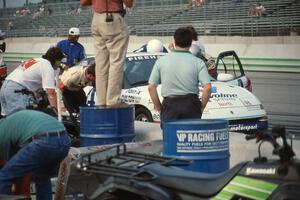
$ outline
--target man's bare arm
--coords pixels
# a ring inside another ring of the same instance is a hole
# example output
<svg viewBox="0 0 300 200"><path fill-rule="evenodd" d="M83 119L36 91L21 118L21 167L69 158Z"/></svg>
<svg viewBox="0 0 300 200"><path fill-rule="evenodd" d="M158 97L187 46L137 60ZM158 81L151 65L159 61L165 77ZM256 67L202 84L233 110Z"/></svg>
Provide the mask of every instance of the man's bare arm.
<svg viewBox="0 0 300 200"><path fill-rule="evenodd" d="M209 83L204 85L201 99L201 112L203 112L206 106L206 105L208 102L211 95L211 84Z"/></svg>
<svg viewBox="0 0 300 200"><path fill-rule="evenodd" d="M157 90L157 86L155 85L149 84L148 86L148 90L151 98L154 105L154 109L159 112L161 111L161 103L158 96Z"/></svg>
<svg viewBox="0 0 300 200"><path fill-rule="evenodd" d="M48 99L50 104L50 106L57 108L57 98L55 89L46 89L48 95Z"/></svg>

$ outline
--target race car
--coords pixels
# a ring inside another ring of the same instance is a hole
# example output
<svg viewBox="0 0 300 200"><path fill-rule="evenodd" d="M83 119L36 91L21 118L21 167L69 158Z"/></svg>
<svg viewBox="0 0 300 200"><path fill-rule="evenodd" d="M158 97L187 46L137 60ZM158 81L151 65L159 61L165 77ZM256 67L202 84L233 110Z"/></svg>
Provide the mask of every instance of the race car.
<svg viewBox="0 0 300 200"><path fill-rule="evenodd" d="M3 60L3 54L5 51L6 47L6 43L4 41L4 35L1 34L1 30L0 33L0 88L2 84L2 82L5 78L7 75L7 67Z"/></svg>
<svg viewBox="0 0 300 200"><path fill-rule="evenodd" d="M211 97L202 115L202 119L224 119L229 120L230 131L249 133L258 130L268 129L268 119L263 106L259 100L251 91L251 80L246 76L238 57L234 51L221 52L217 59L216 64L217 75L216 78L211 77L212 85L212 92ZM140 121L155 122L160 122L160 114L154 110L154 106L149 95L147 86L149 77L156 60L160 57L166 55L163 53L128 53L126 57L126 61L124 69L123 87L121 97L121 101L135 106L135 119ZM88 100L87 104L91 106L97 104L97 100L94 87L88 86L85 90ZM79 65L86 65L94 62L94 57L90 57L80 63ZM199 96L201 99L201 93L202 89L200 84L199 89ZM160 86L158 86L158 92L160 95ZM162 100L161 95L159 100Z"/></svg>

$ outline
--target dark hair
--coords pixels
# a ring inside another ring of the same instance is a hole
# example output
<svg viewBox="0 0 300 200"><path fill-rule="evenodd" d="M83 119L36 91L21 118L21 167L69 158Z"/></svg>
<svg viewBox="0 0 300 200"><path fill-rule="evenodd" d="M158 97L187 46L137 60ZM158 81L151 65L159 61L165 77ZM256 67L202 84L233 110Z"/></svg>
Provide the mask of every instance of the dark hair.
<svg viewBox="0 0 300 200"><path fill-rule="evenodd" d="M6 48L6 43L4 41L1 45L0 43L0 49L2 52L3 54L5 52ZM0 53L1 53L1 52L0 51Z"/></svg>
<svg viewBox="0 0 300 200"><path fill-rule="evenodd" d="M88 65L86 70L87 74L91 74L91 75L95 76L95 63Z"/></svg>
<svg viewBox="0 0 300 200"><path fill-rule="evenodd" d="M195 41L199 40L198 39L198 34L194 27L192 26L187 26L187 27L192 33L192 39Z"/></svg>
<svg viewBox="0 0 300 200"><path fill-rule="evenodd" d="M41 57L50 61L51 65L55 65L53 64L57 61L61 61L65 56L61 50L57 47L52 47L48 49L45 55L44 55Z"/></svg>
<svg viewBox="0 0 300 200"><path fill-rule="evenodd" d="M185 27L180 27L182 28L178 28L175 32L174 35L175 45L176 45L183 48L190 47L192 43L192 33L189 29Z"/></svg>

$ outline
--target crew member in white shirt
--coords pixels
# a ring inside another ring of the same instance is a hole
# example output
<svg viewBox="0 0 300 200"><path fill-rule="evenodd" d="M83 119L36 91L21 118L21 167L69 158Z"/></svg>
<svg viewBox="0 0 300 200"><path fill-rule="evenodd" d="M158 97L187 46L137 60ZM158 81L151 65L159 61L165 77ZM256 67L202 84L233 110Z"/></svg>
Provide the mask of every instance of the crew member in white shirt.
<svg viewBox="0 0 300 200"><path fill-rule="evenodd" d="M24 62L20 65L12 72L7 77L4 82L2 86L0 91L1 113L2 116L5 116L17 111L24 109L29 105L29 97L28 95L16 92L16 91L24 89L34 92L38 91L41 88L47 92L49 102L51 106L57 108L57 101L55 89L55 71L60 65L61 61L64 57L64 55L60 49L56 47L50 47L46 53L42 58L33 58L28 60Z"/></svg>

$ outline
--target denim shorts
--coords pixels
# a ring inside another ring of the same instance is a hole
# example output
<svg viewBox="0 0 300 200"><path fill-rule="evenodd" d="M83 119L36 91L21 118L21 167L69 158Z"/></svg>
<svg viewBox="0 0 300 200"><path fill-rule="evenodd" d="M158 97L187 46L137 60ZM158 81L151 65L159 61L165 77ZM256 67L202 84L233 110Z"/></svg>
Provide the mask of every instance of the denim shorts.
<svg viewBox="0 0 300 200"><path fill-rule="evenodd" d="M17 111L21 110L26 109L29 103L29 97L26 95L21 94L23 93L15 93L15 90L20 90L25 89L25 87L18 83L14 81L10 80L5 80L1 88L0 93L1 113L1 115L5 116Z"/></svg>

